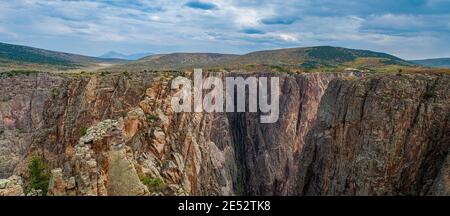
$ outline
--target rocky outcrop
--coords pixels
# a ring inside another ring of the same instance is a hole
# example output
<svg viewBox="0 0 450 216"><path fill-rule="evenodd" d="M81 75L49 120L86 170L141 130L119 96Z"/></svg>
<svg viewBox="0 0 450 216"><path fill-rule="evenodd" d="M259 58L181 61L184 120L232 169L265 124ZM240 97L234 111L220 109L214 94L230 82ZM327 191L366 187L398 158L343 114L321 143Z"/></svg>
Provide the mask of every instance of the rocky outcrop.
<svg viewBox="0 0 450 216"><path fill-rule="evenodd" d="M22 178L14 175L15 176L12 176L7 179L0 179L0 196L24 196L24 194Z"/></svg>
<svg viewBox="0 0 450 216"><path fill-rule="evenodd" d="M141 100L150 81L151 74L135 74L126 76L122 74L108 75L92 75L88 74L76 75L60 75L41 73L36 73L28 75L20 75L9 77L0 77L0 128L0 178L5 178L14 174L26 176L26 157L32 152L37 152L44 157L51 167L63 167L65 162L70 158L73 152L73 146L77 144L83 130L105 119L116 119L124 115Z"/></svg>
<svg viewBox="0 0 450 216"><path fill-rule="evenodd" d="M74 155L66 167L65 172L70 174L67 176L63 176L61 168L52 170L52 176L48 194L57 196L64 195L101 196L129 196L144 195L148 194L147 188L140 181L133 163L133 154L127 146L125 146L124 134L118 126L118 122L111 120L105 120L88 129L85 136L81 137L79 143L74 148Z"/></svg>
<svg viewBox="0 0 450 216"><path fill-rule="evenodd" d="M316 123L313 129L309 130L301 161L301 177L298 182L300 194L311 195L448 195L450 175L448 162L450 143L450 77L446 75L427 76L423 75L378 75L360 79L335 80L331 82L321 102Z"/></svg>
<svg viewBox="0 0 450 216"><path fill-rule="evenodd" d="M63 173L61 168L58 168L51 171L51 178L47 195L52 196L73 196L77 195L76 191L75 190L76 185L75 178L73 177L69 177L68 179L64 179Z"/></svg>

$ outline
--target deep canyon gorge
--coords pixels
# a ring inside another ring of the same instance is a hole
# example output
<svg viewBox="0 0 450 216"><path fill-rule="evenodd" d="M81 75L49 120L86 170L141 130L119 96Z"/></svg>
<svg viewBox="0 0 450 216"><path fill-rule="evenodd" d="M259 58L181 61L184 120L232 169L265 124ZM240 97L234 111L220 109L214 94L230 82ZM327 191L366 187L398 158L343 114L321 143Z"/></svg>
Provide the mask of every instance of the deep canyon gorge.
<svg viewBox="0 0 450 216"><path fill-rule="evenodd" d="M259 123L261 113L174 113L170 103L174 92L170 87L171 79L180 75L190 78L189 72L142 72L138 73L66 74L36 73L25 75L0 77L0 191L0 195L28 195L29 174L27 162L36 154L48 165L50 178L47 195L127 195L131 196L140 195L450 195L450 76L446 74L418 74L312 73L293 74L271 73L251 74L257 76L267 75L280 77L280 119L274 124ZM218 73L219 76L249 76L238 72Z"/></svg>

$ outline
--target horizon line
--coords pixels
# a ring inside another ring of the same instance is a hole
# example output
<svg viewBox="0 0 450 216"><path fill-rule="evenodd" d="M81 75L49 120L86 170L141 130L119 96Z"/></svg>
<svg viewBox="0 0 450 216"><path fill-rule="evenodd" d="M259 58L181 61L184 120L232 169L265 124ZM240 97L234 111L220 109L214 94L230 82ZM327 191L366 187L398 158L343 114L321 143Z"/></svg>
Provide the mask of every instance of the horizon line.
<svg viewBox="0 0 450 216"><path fill-rule="evenodd" d="M116 58L104 58L100 56L113 52L119 54L128 56L136 54L153 53L149 55L141 58L142 59L151 56L160 55L183 54L213 54L228 55L232 55L241 56L253 53L269 51L285 50L294 49L309 48L326 47L341 48L346 49L368 51L382 53L394 56L407 61L427 60L442 59L446 59L450 58L450 56L421 58L422 59L405 59L396 55L392 54L388 52L381 51L377 51L363 48L351 48L340 46L325 45L303 46L298 46L281 48L265 49L248 52L242 53L223 53L219 52L197 51L177 51L165 53L159 53L150 51L146 51L130 53L123 53L119 51L113 50L109 50L98 56L82 54L68 51L50 49L17 43L6 42L0 41L0 43L17 46L19 46L37 49L48 51L81 56L94 58L105 59L109 59L126 60L128 59ZM136 61L140 59L135 60L128 60L131 61Z"/></svg>

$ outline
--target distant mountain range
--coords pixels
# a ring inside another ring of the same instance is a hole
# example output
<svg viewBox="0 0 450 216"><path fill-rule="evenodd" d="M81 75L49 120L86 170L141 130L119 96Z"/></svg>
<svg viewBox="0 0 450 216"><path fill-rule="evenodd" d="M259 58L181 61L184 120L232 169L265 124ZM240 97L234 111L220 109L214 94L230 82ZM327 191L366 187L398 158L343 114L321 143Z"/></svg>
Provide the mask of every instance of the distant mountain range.
<svg viewBox="0 0 450 216"><path fill-rule="evenodd" d="M136 60L153 55L155 53L138 53L127 55L118 52L112 51L111 51L99 56L99 58L106 59L115 59L132 60Z"/></svg>
<svg viewBox="0 0 450 216"><path fill-rule="evenodd" d="M450 58L437 58L435 59L415 60L410 61L412 62L423 66L429 67L438 68L450 68Z"/></svg>
<svg viewBox="0 0 450 216"><path fill-rule="evenodd" d="M364 50L360 50L337 47L325 46L271 50L254 52L243 55L222 54L214 53L182 53L162 54L142 53L127 55L111 51L99 57L92 57L61 52L50 51L31 47L0 43L0 71L22 69L48 71L78 69L82 70L119 71L170 70L179 70L196 68L217 69L244 69L248 71L269 70L282 72L297 71L340 71L349 68L354 68L363 70L384 72L389 71L396 71L401 68L421 68L420 64L428 67L450 67L450 58L444 59L438 59L407 61L389 54Z"/></svg>
<svg viewBox="0 0 450 216"><path fill-rule="evenodd" d="M124 63L122 60L110 59L103 59L74 54L71 54L62 52L58 52L41 49L25 46L0 43L0 71L15 69L51 70L64 70L81 68L101 64Z"/></svg>
<svg viewBox="0 0 450 216"><path fill-rule="evenodd" d="M237 69L241 68L250 69L260 69L263 67L280 71L287 71L287 69L304 69L308 70L319 69L331 69L329 70L344 69L349 67L362 68L390 68L394 66L411 67L416 65L394 56L388 54L364 50L358 50L327 46L321 46L319 47L296 48L273 50L253 52L245 55L232 55L212 53L178 53L159 55L155 55L124 64L114 66L104 70L121 71L164 70L170 70L191 69L195 67L210 68L226 68Z"/></svg>

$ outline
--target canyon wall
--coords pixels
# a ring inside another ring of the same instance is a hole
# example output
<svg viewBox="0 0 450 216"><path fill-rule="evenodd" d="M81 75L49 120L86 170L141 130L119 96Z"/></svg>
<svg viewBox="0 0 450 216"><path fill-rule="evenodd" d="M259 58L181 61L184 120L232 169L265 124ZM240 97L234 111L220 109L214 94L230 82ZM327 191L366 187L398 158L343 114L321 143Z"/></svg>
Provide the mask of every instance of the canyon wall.
<svg viewBox="0 0 450 216"><path fill-rule="evenodd" d="M361 79L347 73L321 73L290 75L276 74L280 79L280 120L273 124L260 124L259 113L173 113L170 103L175 91L170 89L170 82L176 75L191 77L189 73L123 73L74 76L41 74L0 78L0 90L5 93L0 96L0 179L19 174L27 183L27 162L30 155L40 154L52 169L48 195L321 195L448 194L449 170L448 152L449 144L449 76L443 75L370 76ZM217 73L216 76L249 76L241 73L228 74ZM273 75L261 73L255 76Z"/></svg>
<svg viewBox="0 0 450 216"><path fill-rule="evenodd" d="M110 76L66 75L62 76L41 73L26 75L19 75L11 77L0 77L0 178L6 178L13 173L22 175L26 175L26 157L33 152L39 152L52 167L63 166L67 155L71 155L72 147L78 142L82 131L94 124L105 119L116 118L124 115L142 99L146 89L150 82L148 76L144 74L138 76L108 75Z"/></svg>
<svg viewBox="0 0 450 216"><path fill-rule="evenodd" d="M299 184L299 194L310 195L450 195L449 149L450 145L450 79L448 75L396 75L377 75L360 79L350 80L333 80L322 99L315 126L308 132L305 146L302 155Z"/></svg>
<svg viewBox="0 0 450 216"><path fill-rule="evenodd" d="M115 127L119 133L107 133L99 137L100 142L96 141L86 145L85 136L81 140L81 144L75 146L75 154L89 155L88 157L80 156L84 160L71 161L68 170L81 170L76 166L84 161L93 160L100 163L100 167L110 166L111 161L103 159L120 146L131 152L132 167L141 179L162 179L162 184L151 186L151 193L155 195L161 194L168 195L284 195L293 194L299 169L299 157L303 144L304 136L314 122L319 102L329 82L335 78L349 76L350 74L329 73L331 74L313 74L293 76L280 75L281 94L280 99L280 120L274 124L260 124L259 113L174 113L170 103L175 91L169 89L169 81L175 77L169 74L155 76L151 86L147 89L143 100L125 116L119 119ZM126 183L111 186L111 180L115 175L110 175L110 168L99 168L92 162L93 169L103 171L93 176L87 172L71 172L75 176L58 177L59 181L51 183L61 188L71 179L93 179L93 182L84 183L93 189L89 194L100 195L109 195L119 187L124 187ZM88 140L96 139L97 135L91 135L88 130ZM106 193L99 192L97 188L109 188ZM249 74L231 74L231 76L249 76ZM121 137L113 139L121 142L111 143L111 137ZM62 190L53 194L69 194ZM223 78L230 75L214 74ZM75 194L85 194L84 189ZM272 75L261 73L257 76ZM61 176L59 170L56 175ZM190 73L184 76L191 77Z"/></svg>

